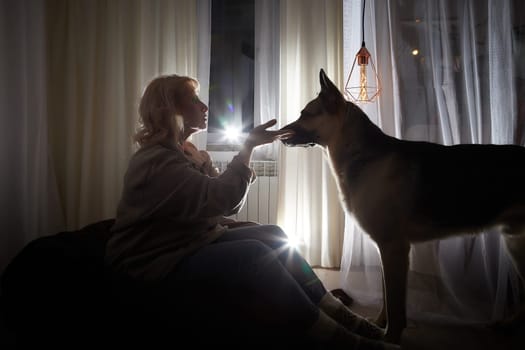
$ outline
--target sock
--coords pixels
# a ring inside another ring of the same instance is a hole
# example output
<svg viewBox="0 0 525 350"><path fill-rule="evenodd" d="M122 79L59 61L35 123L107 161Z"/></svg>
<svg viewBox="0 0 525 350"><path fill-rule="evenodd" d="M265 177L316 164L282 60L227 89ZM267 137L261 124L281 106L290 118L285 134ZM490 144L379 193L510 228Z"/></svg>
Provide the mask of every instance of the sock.
<svg viewBox="0 0 525 350"><path fill-rule="evenodd" d="M401 347L399 345L386 342L380 340L370 339L351 332L344 328L345 327L340 326L335 332L333 337L329 343L329 349L342 349L346 350L350 349L355 350L401 350Z"/></svg>
<svg viewBox="0 0 525 350"><path fill-rule="evenodd" d="M324 311L320 310L318 319L316 321L309 330L308 334L315 340L331 349L337 350L342 349L346 350L350 349L357 350L400 350L401 348L397 345L377 340L370 339L351 332L328 315Z"/></svg>
<svg viewBox="0 0 525 350"><path fill-rule="evenodd" d="M316 321L309 330L309 334L315 339L324 342L332 338L336 332L337 328L341 326L338 323L321 310L320 310L318 319Z"/></svg>
<svg viewBox="0 0 525 350"><path fill-rule="evenodd" d="M338 299L329 292L327 292L320 301L319 308L325 312L329 316L342 325L349 331L371 339L383 339L384 335L383 329L365 319L352 311L348 308Z"/></svg>

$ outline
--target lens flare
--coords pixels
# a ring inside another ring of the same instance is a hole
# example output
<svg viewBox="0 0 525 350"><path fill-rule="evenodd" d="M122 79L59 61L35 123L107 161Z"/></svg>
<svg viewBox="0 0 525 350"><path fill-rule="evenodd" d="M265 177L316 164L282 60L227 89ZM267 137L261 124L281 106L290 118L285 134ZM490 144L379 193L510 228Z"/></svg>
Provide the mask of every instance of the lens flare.
<svg viewBox="0 0 525 350"><path fill-rule="evenodd" d="M231 143L235 143L239 142L241 136L241 132L240 129L234 126L233 126L228 125L224 128L223 133L226 139Z"/></svg>
<svg viewBox="0 0 525 350"><path fill-rule="evenodd" d="M234 107L231 101L227 101L226 104L227 107L229 111L233 113L234 111Z"/></svg>
<svg viewBox="0 0 525 350"><path fill-rule="evenodd" d="M289 235L287 241L287 246L288 246L295 249L296 248L299 246L299 239L295 236Z"/></svg>

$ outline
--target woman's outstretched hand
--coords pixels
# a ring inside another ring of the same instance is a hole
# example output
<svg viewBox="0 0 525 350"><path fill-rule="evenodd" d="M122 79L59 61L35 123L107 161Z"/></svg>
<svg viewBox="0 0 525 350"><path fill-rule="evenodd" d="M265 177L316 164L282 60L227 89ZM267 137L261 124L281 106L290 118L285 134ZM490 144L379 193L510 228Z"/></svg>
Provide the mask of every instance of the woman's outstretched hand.
<svg viewBox="0 0 525 350"><path fill-rule="evenodd" d="M272 119L267 122L256 127L251 130L248 135L244 143L246 147L253 149L258 146L271 143L279 139L285 139L293 135L293 131L289 130L267 130L268 128L273 126L277 123L277 119Z"/></svg>

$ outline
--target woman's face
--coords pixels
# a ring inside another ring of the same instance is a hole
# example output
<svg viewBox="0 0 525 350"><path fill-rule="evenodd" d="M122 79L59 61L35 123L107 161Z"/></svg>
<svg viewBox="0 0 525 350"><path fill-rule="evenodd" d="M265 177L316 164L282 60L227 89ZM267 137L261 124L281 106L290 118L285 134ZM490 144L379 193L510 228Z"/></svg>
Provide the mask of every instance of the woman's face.
<svg viewBox="0 0 525 350"><path fill-rule="evenodd" d="M188 136L196 132L207 128L207 117L208 107L199 98L194 88L189 83L182 97L179 111L180 111L184 121L184 133Z"/></svg>

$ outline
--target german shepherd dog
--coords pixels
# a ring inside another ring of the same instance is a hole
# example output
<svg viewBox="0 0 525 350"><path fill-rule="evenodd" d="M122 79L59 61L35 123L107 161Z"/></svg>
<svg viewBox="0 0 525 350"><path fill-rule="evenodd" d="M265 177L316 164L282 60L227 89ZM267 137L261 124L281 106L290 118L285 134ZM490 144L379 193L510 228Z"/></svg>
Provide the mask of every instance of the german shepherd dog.
<svg viewBox="0 0 525 350"><path fill-rule="evenodd" d="M525 147L514 145L485 145L465 144L446 146L434 143L401 140L387 135L376 126L359 107L346 100L321 68L320 75L321 93L307 104L296 121L282 128L294 131L294 135L281 141L288 146L321 146L327 155L345 208L378 246L383 267L384 299L382 314L386 328L385 339L399 344L402 331L406 326L406 289L410 243L441 239L454 235L478 233L490 227L500 226L504 235L507 250L522 279L525 275L525 213ZM523 310L519 310L520 317L513 318L522 320Z"/></svg>

